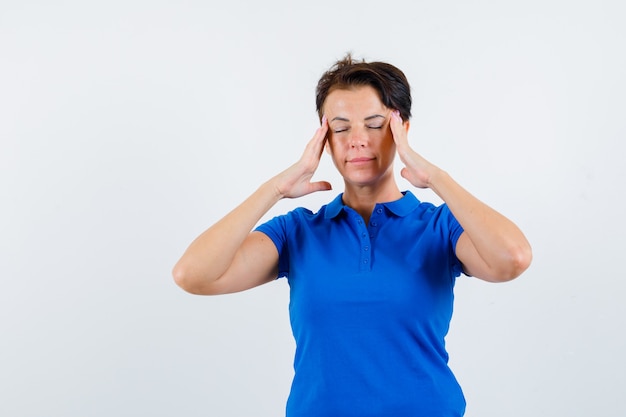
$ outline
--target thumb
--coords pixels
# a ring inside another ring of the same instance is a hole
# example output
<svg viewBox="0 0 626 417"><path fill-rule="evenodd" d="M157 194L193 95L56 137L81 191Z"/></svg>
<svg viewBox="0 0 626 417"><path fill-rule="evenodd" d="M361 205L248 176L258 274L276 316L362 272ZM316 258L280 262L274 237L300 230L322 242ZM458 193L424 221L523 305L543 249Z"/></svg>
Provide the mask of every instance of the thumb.
<svg viewBox="0 0 626 417"><path fill-rule="evenodd" d="M319 182L314 182L310 184L311 186L311 192L324 191L331 190L332 186L329 182L325 181L317 181Z"/></svg>
<svg viewBox="0 0 626 417"><path fill-rule="evenodd" d="M400 174L402 177L408 180L410 180L409 175L410 177L410 174L409 170L405 167L401 169Z"/></svg>

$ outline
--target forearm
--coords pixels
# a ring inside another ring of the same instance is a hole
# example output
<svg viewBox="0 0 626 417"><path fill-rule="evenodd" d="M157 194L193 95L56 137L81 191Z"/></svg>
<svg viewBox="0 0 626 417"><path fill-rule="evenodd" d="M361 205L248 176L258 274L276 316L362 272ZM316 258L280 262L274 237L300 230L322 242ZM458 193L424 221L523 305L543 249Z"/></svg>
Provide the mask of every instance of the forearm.
<svg viewBox="0 0 626 417"><path fill-rule="evenodd" d="M431 173L429 186L448 206L463 228L480 257L488 267L493 280L508 280L517 276L528 267L531 257L531 248L523 233L513 222L475 197L461 186L446 172L437 168Z"/></svg>
<svg viewBox="0 0 626 417"><path fill-rule="evenodd" d="M308 143L299 161L263 184L246 200L194 240L174 267L173 274L178 285L190 292L204 294L209 294L240 291L267 282L277 267L278 257L273 244L265 235L249 233L259 221L281 198L296 198L314 192L331 189L330 183L323 181L310 182L317 168L325 141L328 125L324 117L322 124Z"/></svg>
<svg viewBox="0 0 626 417"><path fill-rule="evenodd" d="M176 282L182 287L189 287L201 282L205 285L214 281L224 274L233 260L237 251L256 224L281 197L277 191L272 179L261 186L243 202L215 224L201 234L192 242L174 268L173 273Z"/></svg>

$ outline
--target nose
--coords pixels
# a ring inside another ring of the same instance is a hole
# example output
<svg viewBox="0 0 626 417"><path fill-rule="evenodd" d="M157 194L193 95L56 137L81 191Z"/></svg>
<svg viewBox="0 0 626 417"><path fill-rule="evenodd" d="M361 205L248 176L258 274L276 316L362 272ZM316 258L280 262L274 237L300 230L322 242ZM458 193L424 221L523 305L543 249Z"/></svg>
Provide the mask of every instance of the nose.
<svg viewBox="0 0 626 417"><path fill-rule="evenodd" d="M365 147L367 143L367 137L366 132L362 129L353 128L350 132L350 135L348 143L351 148Z"/></svg>

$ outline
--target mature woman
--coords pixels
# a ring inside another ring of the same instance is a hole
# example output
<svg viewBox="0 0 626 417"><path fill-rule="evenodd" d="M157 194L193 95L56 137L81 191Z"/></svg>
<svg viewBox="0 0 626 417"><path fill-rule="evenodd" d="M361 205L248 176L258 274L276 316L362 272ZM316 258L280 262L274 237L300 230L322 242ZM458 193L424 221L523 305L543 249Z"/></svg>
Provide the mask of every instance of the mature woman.
<svg viewBox="0 0 626 417"><path fill-rule="evenodd" d="M409 146L407 135L411 113L410 87L404 73L394 66L379 62L356 62L348 55L327 71L318 82L316 104L321 123L299 161L260 186L249 198L193 241L173 270L177 285L194 294L223 294L245 290L287 276L290 287L290 319L296 343L295 374L287 406L288 417L359 416L462 416L466 404L461 390L447 363L449 359L443 342L452 316L454 282L461 273L492 282L508 281L520 275L531 262L531 249L522 232L511 221L474 197L441 169L426 160ZM344 192L316 212L299 208L252 229L277 201L332 188L328 182L310 182L325 147L345 182ZM418 200L410 191L400 191L394 176L393 163L396 153L404 165L401 175L417 188L431 188L445 203L438 206Z"/></svg>

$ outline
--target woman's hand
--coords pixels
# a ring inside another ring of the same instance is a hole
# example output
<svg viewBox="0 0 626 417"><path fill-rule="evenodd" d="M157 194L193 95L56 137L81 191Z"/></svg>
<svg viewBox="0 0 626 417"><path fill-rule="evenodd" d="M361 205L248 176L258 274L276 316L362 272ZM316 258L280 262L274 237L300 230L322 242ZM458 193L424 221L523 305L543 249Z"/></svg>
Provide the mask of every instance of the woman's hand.
<svg viewBox="0 0 626 417"><path fill-rule="evenodd" d="M328 122L324 115L321 125L307 145L299 161L294 164L276 176L273 180L276 191L280 198L297 198L314 192L328 190L332 189L331 183L325 181L311 182L311 179L318 167L319 163L324 147L328 130Z"/></svg>
<svg viewBox="0 0 626 417"><path fill-rule="evenodd" d="M531 264L532 252L529 244L524 235L514 223L476 198L452 179L447 173L424 159L409 146L407 136L408 122L403 123L398 111L393 111L390 124L399 157L405 166L401 171L401 175L417 188L429 188L443 200L464 229L456 244L456 255L462 263L465 273L489 281L496 282L507 281L520 275Z"/></svg>
<svg viewBox="0 0 626 417"><path fill-rule="evenodd" d="M408 122L403 122L398 111L394 110L391 115L390 126L394 140L396 144L397 152L402 162L405 166L400 173L402 177L406 179L414 186L418 188L429 188L431 183L431 179L433 175L438 168L429 162L411 148L408 143Z"/></svg>

